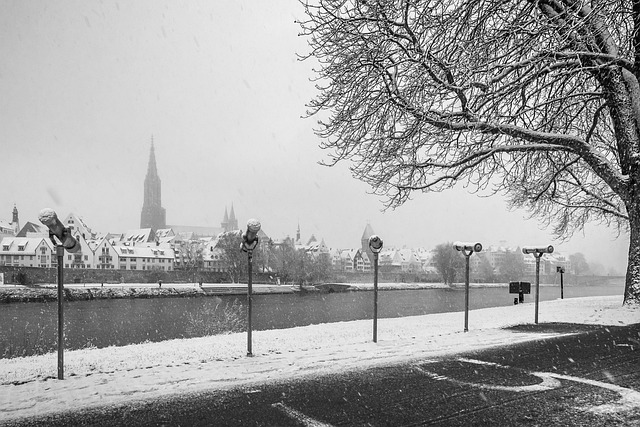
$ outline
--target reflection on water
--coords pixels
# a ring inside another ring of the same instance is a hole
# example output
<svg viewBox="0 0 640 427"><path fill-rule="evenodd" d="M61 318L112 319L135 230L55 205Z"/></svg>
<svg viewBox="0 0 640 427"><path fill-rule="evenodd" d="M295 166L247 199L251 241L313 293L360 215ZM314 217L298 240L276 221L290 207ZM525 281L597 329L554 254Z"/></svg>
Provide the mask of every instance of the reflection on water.
<svg viewBox="0 0 640 427"><path fill-rule="evenodd" d="M245 329L246 311L246 297L229 296L213 297L193 298L121 299L67 302L64 307L65 327L65 348L104 347L200 336L228 331L241 331ZM364 292L254 295L252 325L254 330L287 328L312 324L346 321L371 318L373 313L373 292ZM14 303L0 305L0 358L15 357L56 351L57 346L57 302L45 303ZM459 311L464 311L464 288L390 291L379 291L378 318L386 318ZM514 296L504 287L470 288L470 309L512 305ZM623 295L623 283L603 286L565 286L564 298L604 295ZM560 290L558 286L541 286L540 301L560 298ZM533 303L535 290L532 285L532 294L525 296L525 303Z"/></svg>

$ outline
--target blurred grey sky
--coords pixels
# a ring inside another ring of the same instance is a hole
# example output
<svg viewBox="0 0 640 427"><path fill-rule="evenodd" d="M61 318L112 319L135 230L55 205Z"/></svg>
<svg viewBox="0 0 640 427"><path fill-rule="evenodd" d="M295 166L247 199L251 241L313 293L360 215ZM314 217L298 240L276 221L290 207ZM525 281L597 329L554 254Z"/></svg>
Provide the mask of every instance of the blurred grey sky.
<svg viewBox="0 0 640 427"><path fill-rule="evenodd" d="M241 226L251 217L259 218L266 233L275 238L294 235L299 222L304 240L313 234L334 248L358 247L367 221L384 240L386 246L432 247L445 241L470 240L493 246L503 241L512 246L552 242L564 253L583 252L588 259L623 272L626 265L628 236L616 237L615 231L595 224L562 245L522 211L508 212L501 198L479 198L460 189L440 194L415 194L412 200L394 211L381 212L383 206L366 185L351 178L347 163L330 169L317 164L324 156L312 131L316 119L302 119L306 104L316 93L310 81L312 62L299 62L295 54L308 52L295 20L302 17L302 7L294 0L254 1L72 1L0 0L0 133L1 155L0 218L10 220L14 202L19 209L21 222L35 221L41 208L52 207L62 216L76 212L93 230L119 232L139 228L144 182L152 134L168 223L178 225L219 226L225 211L232 203Z"/></svg>

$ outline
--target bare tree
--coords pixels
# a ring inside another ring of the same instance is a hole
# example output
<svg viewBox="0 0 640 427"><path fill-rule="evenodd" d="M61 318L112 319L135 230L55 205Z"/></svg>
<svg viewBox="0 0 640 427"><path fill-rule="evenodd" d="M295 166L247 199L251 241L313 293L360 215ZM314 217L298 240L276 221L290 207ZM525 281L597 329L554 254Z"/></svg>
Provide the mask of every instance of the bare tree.
<svg viewBox="0 0 640 427"><path fill-rule="evenodd" d="M223 232L218 237L216 248L221 249L222 253L221 255L227 272L232 283L239 283L248 270L246 265L247 261L246 253L244 255L241 249L242 239L242 230L235 230L233 231Z"/></svg>
<svg viewBox="0 0 640 427"><path fill-rule="evenodd" d="M329 155L328 166L343 160L351 161L351 174L371 185L375 193L386 196L386 205L393 208L407 201L413 191L441 191L463 181L473 191L505 194L510 208L526 208L561 237L568 237L591 220L616 227L618 231L631 233L624 302L640 302L640 3L620 0L543 0L522 2L498 0L319 0L304 6L307 16L300 24L318 66L317 72L319 96L309 104L309 114L324 118L316 131Z"/></svg>
<svg viewBox="0 0 640 427"><path fill-rule="evenodd" d="M465 262L461 253L455 250L450 242L437 245L434 250L434 259L433 259L436 269L442 278L444 283L451 286L455 280L457 273L464 269Z"/></svg>
<svg viewBox="0 0 640 427"><path fill-rule="evenodd" d="M587 274L589 273L589 265L583 253L576 253L569 255L569 257L573 271L576 275Z"/></svg>

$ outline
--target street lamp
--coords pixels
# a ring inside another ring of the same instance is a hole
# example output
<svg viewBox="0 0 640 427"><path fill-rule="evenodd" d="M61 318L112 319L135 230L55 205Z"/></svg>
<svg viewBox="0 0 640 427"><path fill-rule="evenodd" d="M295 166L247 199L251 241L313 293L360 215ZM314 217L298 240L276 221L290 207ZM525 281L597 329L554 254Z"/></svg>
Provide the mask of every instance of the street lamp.
<svg viewBox="0 0 640 427"><path fill-rule="evenodd" d="M55 212L49 208L45 208L40 211L38 217L41 223L48 227L49 231L49 236L53 244L56 248L57 264L57 290L58 312L58 380L64 380L64 325L63 300L63 274L64 252L65 248L70 253L76 252L82 248L77 241L71 234L70 229L65 227L59 220Z"/></svg>
<svg viewBox="0 0 640 427"><path fill-rule="evenodd" d="M373 327L373 342L377 342L377 323L378 301L378 262L379 254L382 249L383 245L383 241L376 235L372 235L369 239L368 243L369 247L373 254L374 258L374 304Z"/></svg>
<svg viewBox="0 0 640 427"><path fill-rule="evenodd" d="M535 256L536 262L536 286L535 309L535 323L538 324L539 298L539 288L540 258L546 253L551 253L555 250L551 244L547 246L526 246L521 249L524 254L531 254Z"/></svg>
<svg viewBox="0 0 640 427"><path fill-rule="evenodd" d="M247 228L246 232L242 234L242 239L241 250L247 252L248 260L248 276L247 299L248 306L247 319L247 356L252 356L252 259L253 251L256 247L258 243L258 238L257 234L261 228L260 222L256 219L250 219L247 223Z"/></svg>
<svg viewBox="0 0 640 427"><path fill-rule="evenodd" d="M465 257L466 261L465 274L465 319L464 332L468 332L468 320L469 302L470 260L470 256L475 252L479 252L483 249L481 243L454 242L453 247L456 250L462 252Z"/></svg>

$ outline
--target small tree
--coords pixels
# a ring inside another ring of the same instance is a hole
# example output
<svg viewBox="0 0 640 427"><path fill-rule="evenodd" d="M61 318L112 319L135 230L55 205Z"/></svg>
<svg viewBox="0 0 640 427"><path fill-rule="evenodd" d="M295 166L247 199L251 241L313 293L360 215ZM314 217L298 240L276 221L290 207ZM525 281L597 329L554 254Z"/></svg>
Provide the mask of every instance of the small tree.
<svg viewBox="0 0 640 427"><path fill-rule="evenodd" d="M215 247L222 250L222 258L230 279L234 283L238 283L248 276L248 254L242 250L242 230L233 230L235 231L224 232L219 235ZM258 246L252 251L252 271L257 272L265 262L264 259L266 257L265 253L268 249L268 242L259 242Z"/></svg>
<svg viewBox="0 0 640 427"><path fill-rule="evenodd" d="M435 267L445 284L450 285L454 283L457 273L463 269L465 265L465 261L462 254L455 250L450 242L443 243L435 247L434 252L434 261Z"/></svg>
<svg viewBox="0 0 640 427"><path fill-rule="evenodd" d="M573 271L576 275L588 274L590 271L589 265L583 253L575 253L570 255L569 254L569 258L571 263L571 267Z"/></svg>
<svg viewBox="0 0 640 427"><path fill-rule="evenodd" d="M216 247L222 250L222 256L226 270L232 283L239 283L241 279L247 272L247 259L246 254L242 252L241 248L242 240L242 233L239 229L234 231L224 232L219 235Z"/></svg>

